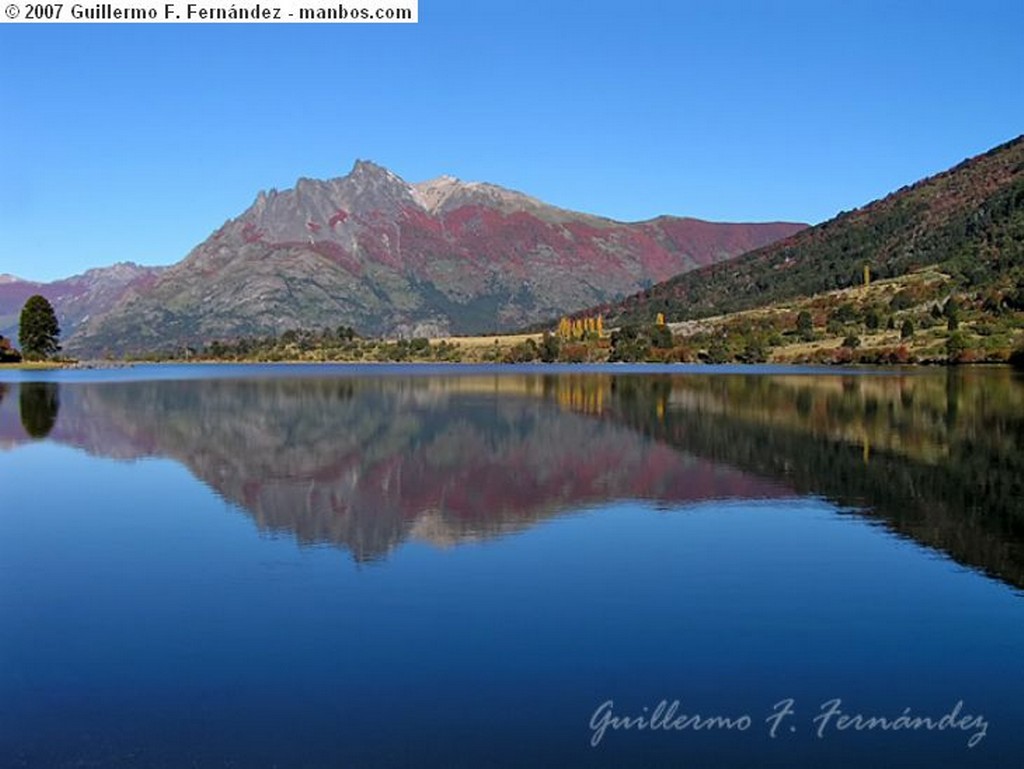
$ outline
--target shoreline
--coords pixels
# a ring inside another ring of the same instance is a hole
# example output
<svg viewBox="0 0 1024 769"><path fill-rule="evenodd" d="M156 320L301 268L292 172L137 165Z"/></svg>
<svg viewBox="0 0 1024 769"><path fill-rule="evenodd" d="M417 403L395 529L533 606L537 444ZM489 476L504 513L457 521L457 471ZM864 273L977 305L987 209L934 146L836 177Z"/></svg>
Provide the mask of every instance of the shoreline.
<svg viewBox="0 0 1024 769"><path fill-rule="evenodd" d="M981 368L1008 368L1020 370L1007 361L974 361L957 363L939 359L904 363L813 363L788 360L747 363L735 361L722 363L699 361L680 362L674 361L601 361L571 362L563 361L545 362L537 360L525 362L408 360L400 361L356 360L349 361L333 360L217 360L205 359L193 360L165 359L167 360L0 363L0 371L68 371L111 370L157 366L272 366L276 367L301 366L344 367L411 366L415 367L430 366L457 368L462 367L473 368L483 366L497 368L543 368L552 367L578 369L601 367L649 367L653 369L677 368L682 369L755 369L766 368L797 369L816 368L824 371L861 370L876 370L883 371L946 368L976 369Z"/></svg>

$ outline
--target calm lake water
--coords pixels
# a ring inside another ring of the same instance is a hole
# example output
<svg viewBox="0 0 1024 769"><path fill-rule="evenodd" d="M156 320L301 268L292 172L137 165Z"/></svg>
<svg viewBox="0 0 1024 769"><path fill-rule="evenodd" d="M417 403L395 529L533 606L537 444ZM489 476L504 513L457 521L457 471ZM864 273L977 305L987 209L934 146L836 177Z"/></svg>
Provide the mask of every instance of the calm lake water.
<svg viewBox="0 0 1024 769"><path fill-rule="evenodd" d="M0 373L0 767L458 768L515 767L1021 767L1024 746L1024 380L1007 370L822 371L762 369L311 367L141 367L119 371Z"/></svg>

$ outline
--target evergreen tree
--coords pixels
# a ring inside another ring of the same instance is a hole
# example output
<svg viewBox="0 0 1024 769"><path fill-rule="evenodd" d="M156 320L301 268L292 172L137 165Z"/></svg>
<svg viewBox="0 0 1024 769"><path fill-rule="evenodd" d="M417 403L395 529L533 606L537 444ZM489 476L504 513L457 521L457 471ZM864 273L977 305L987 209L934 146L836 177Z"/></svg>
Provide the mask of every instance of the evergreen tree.
<svg viewBox="0 0 1024 769"><path fill-rule="evenodd" d="M557 361L560 353L560 345L558 337L553 335L548 332L544 332L539 350L539 354L542 361L546 363L551 363Z"/></svg>
<svg viewBox="0 0 1024 769"><path fill-rule="evenodd" d="M796 325L796 329L801 339L807 341L811 340L814 336L813 325L813 320L811 314L807 310L803 310L797 315Z"/></svg>
<svg viewBox="0 0 1024 769"><path fill-rule="evenodd" d="M943 314L947 320L947 327L949 331L956 331L959 327L960 306L955 297L950 297L943 308Z"/></svg>
<svg viewBox="0 0 1024 769"><path fill-rule="evenodd" d="M33 295L26 302L21 312L19 330L19 341L24 355L28 358L46 358L61 350L58 342L60 330L54 309L48 300L40 295Z"/></svg>

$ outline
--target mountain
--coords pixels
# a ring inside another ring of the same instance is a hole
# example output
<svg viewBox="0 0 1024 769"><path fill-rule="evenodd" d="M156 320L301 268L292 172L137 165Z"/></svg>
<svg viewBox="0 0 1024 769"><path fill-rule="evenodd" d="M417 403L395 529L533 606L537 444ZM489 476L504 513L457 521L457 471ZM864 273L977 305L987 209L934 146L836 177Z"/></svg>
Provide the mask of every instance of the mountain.
<svg viewBox="0 0 1024 769"><path fill-rule="evenodd" d="M506 330L623 296L677 273L727 259L803 229L801 224L722 224L666 216L632 225L556 208L523 194L486 183L463 182L448 176L413 185L374 163L358 161L346 177L324 181L301 178L292 190L260 192L250 209L226 223L176 265L168 269L147 291L122 299L110 312L85 324L67 346L80 353L151 351L176 345L280 332L288 329L351 326L365 335L433 336Z"/></svg>
<svg viewBox="0 0 1024 769"><path fill-rule="evenodd" d="M48 283L28 281L9 275L0 275L0 335L16 340L18 336L18 327L20 312L26 300L32 295L40 294L47 298L54 307L62 330L62 338L68 339L82 323L105 312L128 294L144 290L155 281L164 268L160 267L144 267L128 261L103 268L92 269L82 274Z"/></svg>
<svg viewBox="0 0 1024 769"><path fill-rule="evenodd" d="M1010 292L1024 280L1024 135L944 172L897 191L884 198L721 265L713 265L678 276L619 302L600 308L616 322L652 320L660 311L670 320L682 320L738 311L862 283L865 265L874 277L896 277L930 265L952 275L959 287L971 291Z"/></svg>

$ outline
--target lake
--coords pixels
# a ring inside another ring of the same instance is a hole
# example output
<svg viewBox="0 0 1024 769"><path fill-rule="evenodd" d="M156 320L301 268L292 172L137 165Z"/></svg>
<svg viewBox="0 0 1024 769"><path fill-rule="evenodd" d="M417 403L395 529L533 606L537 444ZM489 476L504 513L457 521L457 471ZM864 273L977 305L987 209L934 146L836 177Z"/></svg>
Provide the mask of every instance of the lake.
<svg viewBox="0 0 1024 769"><path fill-rule="evenodd" d="M1020 767L1024 750L1024 379L1006 369L825 370L759 367L144 366L116 370L0 373L0 767L483 768L490 767Z"/></svg>

